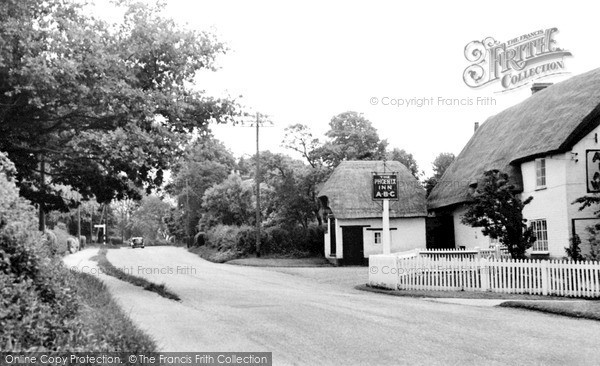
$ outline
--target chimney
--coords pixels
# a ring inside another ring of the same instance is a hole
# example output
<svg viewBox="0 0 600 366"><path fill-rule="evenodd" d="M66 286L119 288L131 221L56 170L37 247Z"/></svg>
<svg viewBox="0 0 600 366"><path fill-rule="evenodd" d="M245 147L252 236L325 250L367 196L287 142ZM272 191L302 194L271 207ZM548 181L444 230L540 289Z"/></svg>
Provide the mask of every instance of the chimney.
<svg viewBox="0 0 600 366"><path fill-rule="evenodd" d="M531 88L532 94L532 95L539 91L540 91L552 85L554 83L534 83Z"/></svg>
<svg viewBox="0 0 600 366"><path fill-rule="evenodd" d="M479 122L474 122L474 133L476 132L479 127Z"/></svg>

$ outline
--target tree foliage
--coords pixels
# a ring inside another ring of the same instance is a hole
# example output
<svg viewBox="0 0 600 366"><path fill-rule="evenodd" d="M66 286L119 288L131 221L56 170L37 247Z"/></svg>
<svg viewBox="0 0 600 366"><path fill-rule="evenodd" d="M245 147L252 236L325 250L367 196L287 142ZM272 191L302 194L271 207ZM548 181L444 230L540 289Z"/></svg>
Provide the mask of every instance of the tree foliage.
<svg viewBox="0 0 600 366"><path fill-rule="evenodd" d="M112 25L84 14L84 4L69 0L9 0L0 2L0 141L0 150L5 151L18 168L17 181L22 195L36 203L44 204L47 210L64 209L75 202L64 197L53 187L58 184L72 187L86 199L95 197L100 203L127 197L140 198L139 188L153 189L163 182L163 170L169 169L187 134L193 131L205 131L210 120L222 121L235 110L230 102L208 98L189 87L197 70L213 68L215 59L226 51L225 46L208 33L186 30L160 15L161 6L151 6L132 1L120 1L127 7L122 23ZM47 180L42 182L40 175L43 167Z"/></svg>
<svg viewBox="0 0 600 366"><path fill-rule="evenodd" d="M532 196L522 201L515 191L514 186L509 183L508 174L495 170L485 172L472 196L472 201L462 219L462 223L475 227L481 227L483 235L488 236L494 239L499 239L500 243L506 247L513 258L524 258L526 250L532 246L536 239L531 227L528 227L522 213L523 208L533 200Z"/></svg>
<svg viewBox="0 0 600 366"><path fill-rule="evenodd" d="M418 165L413 155L405 150L403 149L395 148L386 154L386 160L397 161L401 163L406 166L413 176L418 179L419 177L419 170Z"/></svg>
<svg viewBox="0 0 600 366"><path fill-rule="evenodd" d="M447 169L455 159L455 155L451 153L440 153L434 160L432 164L434 174L432 176L425 180L425 185L426 191L428 196L433 189L438 183L441 179Z"/></svg>
<svg viewBox="0 0 600 366"><path fill-rule="evenodd" d="M208 188L225 180L236 167L236 163L232 154L222 142L209 135L200 138L188 146L184 155L175 166L172 181L168 187L169 193L177 198L179 213L173 213L173 217L179 217L181 226L177 231L181 231L186 235L195 233L197 224L202 215L202 197ZM176 225L176 221L171 221L172 225Z"/></svg>
<svg viewBox="0 0 600 366"><path fill-rule="evenodd" d="M380 140L377 130L373 127L372 123L361 114L356 112L349 111L334 116L329 123L330 129L325 135L330 139L324 143L316 152L326 165L332 167L336 167L342 160L381 160L385 155L386 148L387 144L387 140Z"/></svg>
<svg viewBox="0 0 600 366"><path fill-rule="evenodd" d="M201 221L209 226L213 226L218 224L231 225L254 225L256 221L255 216L256 199L255 190L255 182L251 179L243 180L238 174L231 174L226 180L207 189L202 200L202 207L206 214ZM273 189L263 182L260 186L261 192L261 218L269 217L273 210L272 198L273 194Z"/></svg>

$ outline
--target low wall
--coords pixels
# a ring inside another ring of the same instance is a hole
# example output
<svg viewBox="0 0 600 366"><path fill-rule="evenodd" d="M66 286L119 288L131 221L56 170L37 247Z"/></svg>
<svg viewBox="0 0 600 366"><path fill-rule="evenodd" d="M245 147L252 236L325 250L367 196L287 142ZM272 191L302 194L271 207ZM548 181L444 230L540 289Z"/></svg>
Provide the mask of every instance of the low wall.
<svg viewBox="0 0 600 366"><path fill-rule="evenodd" d="M378 254L369 256L369 279L368 283L370 286L383 288L396 290L398 285L397 260L397 255L390 255Z"/></svg>

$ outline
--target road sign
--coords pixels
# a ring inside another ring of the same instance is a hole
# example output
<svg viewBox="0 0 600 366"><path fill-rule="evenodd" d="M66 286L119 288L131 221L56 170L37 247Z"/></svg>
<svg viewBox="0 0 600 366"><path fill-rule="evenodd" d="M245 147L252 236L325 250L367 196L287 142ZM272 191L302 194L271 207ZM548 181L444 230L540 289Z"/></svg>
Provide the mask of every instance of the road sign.
<svg viewBox="0 0 600 366"><path fill-rule="evenodd" d="M106 225L104 224L98 224L93 226L96 228L100 228L105 229Z"/></svg>
<svg viewBox="0 0 600 366"><path fill-rule="evenodd" d="M397 174L373 174L373 187L372 191L373 193L372 200L383 200L387 199L392 200L398 200L398 189Z"/></svg>

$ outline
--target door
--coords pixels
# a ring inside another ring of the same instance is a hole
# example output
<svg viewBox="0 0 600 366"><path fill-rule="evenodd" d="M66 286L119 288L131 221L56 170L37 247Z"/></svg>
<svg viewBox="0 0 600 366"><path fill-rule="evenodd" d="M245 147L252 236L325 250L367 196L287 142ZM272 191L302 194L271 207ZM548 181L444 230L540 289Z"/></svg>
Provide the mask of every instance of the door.
<svg viewBox="0 0 600 366"><path fill-rule="evenodd" d="M426 218L426 232L427 248L431 249L455 248L454 227L453 217L444 215L445 216L430 217Z"/></svg>
<svg viewBox="0 0 600 366"><path fill-rule="evenodd" d="M329 229L330 235L330 254L332 257L336 256L336 221L334 217L330 218L330 225Z"/></svg>
<svg viewBox="0 0 600 366"><path fill-rule="evenodd" d="M343 264L352 264L356 265L365 263L363 241L363 226L343 226L342 229L343 251Z"/></svg>

